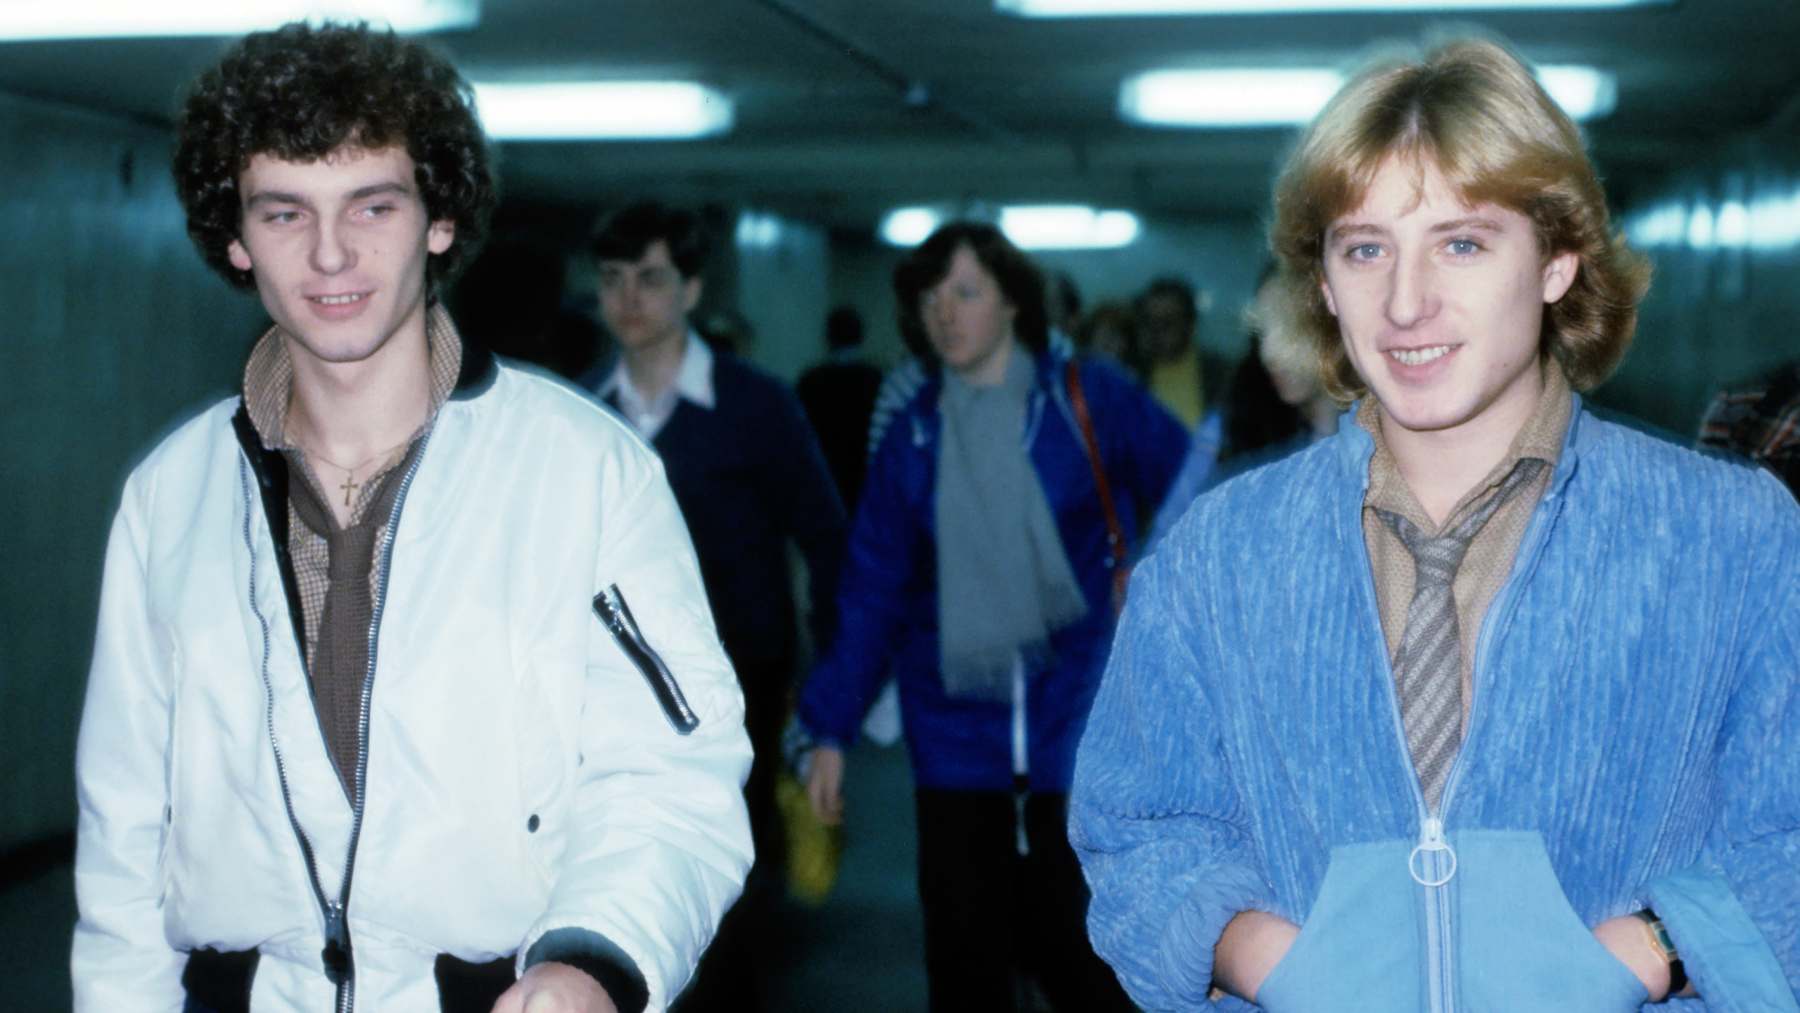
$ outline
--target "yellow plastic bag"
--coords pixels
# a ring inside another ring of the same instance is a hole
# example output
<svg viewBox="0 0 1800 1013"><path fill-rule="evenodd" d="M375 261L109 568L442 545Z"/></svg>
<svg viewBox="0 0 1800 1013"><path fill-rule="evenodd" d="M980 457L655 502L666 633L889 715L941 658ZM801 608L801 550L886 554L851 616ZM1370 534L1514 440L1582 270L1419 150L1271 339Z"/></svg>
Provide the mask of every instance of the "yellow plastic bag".
<svg viewBox="0 0 1800 1013"><path fill-rule="evenodd" d="M826 826L818 820L812 809L804 787L790 772L784 771L778 777L775 787L776 801L786 838L788 894L796 901L810 907L818 907L828 898L837 877L842 847L842 828Z"/></svg>

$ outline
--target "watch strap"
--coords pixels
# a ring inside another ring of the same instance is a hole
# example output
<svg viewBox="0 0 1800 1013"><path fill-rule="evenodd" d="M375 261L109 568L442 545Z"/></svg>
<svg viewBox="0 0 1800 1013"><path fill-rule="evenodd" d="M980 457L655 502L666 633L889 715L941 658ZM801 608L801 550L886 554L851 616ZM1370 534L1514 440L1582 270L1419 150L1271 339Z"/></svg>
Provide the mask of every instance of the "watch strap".
<svg viewBox="0 0 1800 1013"><path fill-rule="evenodd" d="M1648 937L1653 947L1668 962L1669 978L1668 996L1675 996L1687 987L1689 980L1684 964L1673 941L1660 917L1652 910L1647 908L1634 913L1644 923Z"/></svg>

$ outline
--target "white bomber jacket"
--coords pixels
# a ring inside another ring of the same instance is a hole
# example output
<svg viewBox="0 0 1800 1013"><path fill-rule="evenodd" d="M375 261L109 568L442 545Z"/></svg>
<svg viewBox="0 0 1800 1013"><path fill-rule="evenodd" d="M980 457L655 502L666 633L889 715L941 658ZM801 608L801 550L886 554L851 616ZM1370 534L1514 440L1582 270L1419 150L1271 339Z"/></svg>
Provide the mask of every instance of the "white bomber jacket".
<svg viewBox="0 0 1800 1013"><path fill-rule="evenodd" d="M443 406L400 496L384 586L376 600L360 820L336 777L315 716L272 515L285 525L285 492L250 463L237 398L216 404L167 437L128 478L108 546L97 637L78 746L78 923L71 960L77 1011L181 1010L188 950L261 951L250 998L253 1010L438 1010L433 961L442 952L477 963L528 950L546 931L569 927L597 933L635 963L648 988L650 1010L662 1010L686 982L725 909L736 897L753 856L740 788L751 761L739 690L714 628L689 539L655 453L581 394L471 351L464 384ZM594 608L596 594L616 584L649 647L666 665L698 724L686 735ZM348 877L349 986L328 980L322 949Z"/></svg>

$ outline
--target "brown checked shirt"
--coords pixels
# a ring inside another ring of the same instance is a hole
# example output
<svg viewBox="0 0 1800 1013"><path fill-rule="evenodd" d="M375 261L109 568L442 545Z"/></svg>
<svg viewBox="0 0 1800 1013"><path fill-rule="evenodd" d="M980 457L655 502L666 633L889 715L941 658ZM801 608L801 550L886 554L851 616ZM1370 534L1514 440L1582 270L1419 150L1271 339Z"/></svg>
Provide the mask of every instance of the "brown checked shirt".
<svg viewBox="0 0 1800 1013"><path fill-rule="evenodd" d="M1545 366L1543 390L1533 412L1514 439L1505 457L1457 502L1442 524L1433 524L1407 484L1382 436L1378 401L1365 396L1355 416L1356 423L1372 434L1375 445L1362 515L1364 536L1371 562L1380 618L1391 662L1398 650L1414 590L1415 568L1414 557L1391 528L1377 517L1377 508L1400 514L1429 536L1446 531L1487 498L1523 458L1540 458L1550 467L1501 506L1473 539L1453 583L1461 643L1464 733L1473 696L1474 651L1485 612L1509 574L1528 523L1554 471L1572 414L1572 393L1560 369L1552 361Z"/></svg>
<svg viewBox="0 0 1800 1013"><path fill-rule="evenodd" d="M362 671L333 671L334 659L319 657L316 649L331 583L328 541L324 534L310 528L294 505L294 499L307 493L296 485L303 482L322 504L334 488L322 483L286 430L294 370L287 343L280 328L272 328L255 343L244 372L244 399L247 413L265 448L282 452L291 476L288 510L288 546L301 603L308 675L314 686L320 725L347 791L351 790L355 755L359 748ZM402 448L397 448L382 468L355 487L350 526L361 524L370 505L383 500L382 491L399 476L395 469L416 455L419 442L454 386L461 367L462 343L444 309L435 306L426 317L430 368L430 400L427 419ZM378 596L386 547L393 533L383 521L367 570L347 579L367 580L370 600Z"/></svg>

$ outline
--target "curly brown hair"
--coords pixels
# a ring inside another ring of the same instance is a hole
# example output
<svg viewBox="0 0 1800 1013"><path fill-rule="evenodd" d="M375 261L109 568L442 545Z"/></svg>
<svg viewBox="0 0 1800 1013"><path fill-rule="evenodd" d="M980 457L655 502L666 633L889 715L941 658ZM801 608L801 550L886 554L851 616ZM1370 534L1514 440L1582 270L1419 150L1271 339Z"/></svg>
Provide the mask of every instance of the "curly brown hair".
<svg viewBox="0 0 1800 1013"><path fill-rule="evenodd" d="M257 153L299 163L318 160L345 146L375 149L402 144L415 165L415 178L430 221L453 221L456 241L428 261L428 288L455 275L484 238L497 195L484 135L473 109L471 89L450 63L422 45L364 24L295 24L243 37L215 66L197 78L183 105L172 171L190 235L207 263L236 287L253 288L253 275L230 264L227 249L239 236L242 211L238 179Z"/></svg>
<svg viewBox="0 0 1800 1013"><path fill-rule="evenodd" d="M1577 279L1563 298L1545 307L1540 352L1555 357L1573 388L1586 392L1605 380L1622 360L1634 333L1638 305L1649 285L1649 265L1611 228L1605 196L1576 126L1546 93L1523 60L1497 41L1464 37L1437 44L1420 59L1388 58L1371 65L1340 90L1301 138L1276 183L1270 243L1282 266L1282 281L1298 310L1299 323L1317 348L1327 389L1335 397L1350 401L1367 391L1354 371L1321 290L1324 235L1334 221L1359 206L1378 171L1391 155L1436 166L1454 190L1471 204L1493 203L1519 212L1532 221L1543 257L1569 251L1579 255Z"/></svg>

